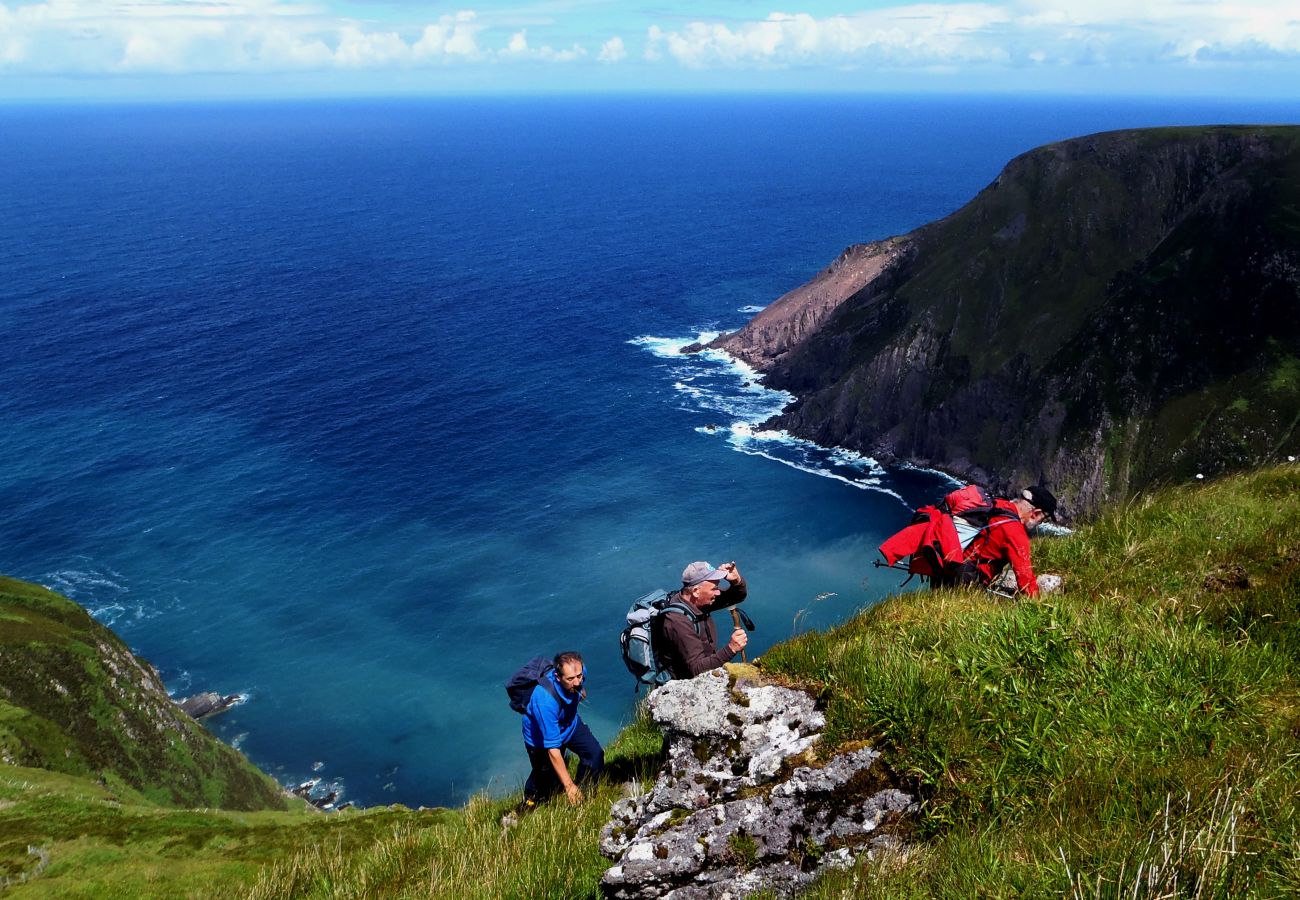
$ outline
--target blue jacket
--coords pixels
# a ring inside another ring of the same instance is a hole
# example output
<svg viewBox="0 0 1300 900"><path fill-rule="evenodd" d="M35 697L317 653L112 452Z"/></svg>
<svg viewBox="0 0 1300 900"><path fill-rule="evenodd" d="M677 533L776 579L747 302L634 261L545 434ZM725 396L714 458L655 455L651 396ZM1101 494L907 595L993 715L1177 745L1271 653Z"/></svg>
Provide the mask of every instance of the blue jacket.
<svg viewBox="0 0 1300 900"><path fill-rule="evenodd" d="M544 675L551 681L559 701L546 688L539 684L533 691L525 714L522 718L523 736L524 742L528 747L549 749L562 747L571 739L579 721L578 709L580 697L566 692L556 679L556 672L553 668Z"/></svg>

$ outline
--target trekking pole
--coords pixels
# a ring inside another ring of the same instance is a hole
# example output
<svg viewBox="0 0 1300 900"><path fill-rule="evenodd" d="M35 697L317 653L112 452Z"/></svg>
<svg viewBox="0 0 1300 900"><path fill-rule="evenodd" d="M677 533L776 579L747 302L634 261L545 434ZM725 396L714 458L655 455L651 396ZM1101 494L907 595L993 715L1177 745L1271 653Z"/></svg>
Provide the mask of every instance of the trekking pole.
<svg viewBox="0 0 1300 900"><path fill-rule="evenodd" d="M742 626L739 611L734 607L730 610L733 623L735 628L742 628ZM742 656L742 662L747 663L747 655L746 651L743 647L741 650Z"/></svg>

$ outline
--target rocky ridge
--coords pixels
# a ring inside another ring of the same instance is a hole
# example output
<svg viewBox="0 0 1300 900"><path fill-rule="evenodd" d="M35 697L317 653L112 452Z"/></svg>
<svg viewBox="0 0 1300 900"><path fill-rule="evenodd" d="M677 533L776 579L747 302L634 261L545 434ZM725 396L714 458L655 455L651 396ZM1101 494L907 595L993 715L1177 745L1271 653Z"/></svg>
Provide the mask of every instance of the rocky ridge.
<svg viewBox="0 0 1300 900"><path fill-rule="evenodd" d="M635 792L615 804L601 838L601 852L616 863L605 872L602 885L610 897L680 900L739 898L764 890L784 897L812 880L826 867L850 867L858 855L899 846L898 824L917 807L915 798L899 789L871 747L853 747L824 760L817 750L825 720L811 696L802 691L758 682L751 668L730 666L687 680L669 682L649 697L650 714L666 735L667 760L651 790Z"/></svg>

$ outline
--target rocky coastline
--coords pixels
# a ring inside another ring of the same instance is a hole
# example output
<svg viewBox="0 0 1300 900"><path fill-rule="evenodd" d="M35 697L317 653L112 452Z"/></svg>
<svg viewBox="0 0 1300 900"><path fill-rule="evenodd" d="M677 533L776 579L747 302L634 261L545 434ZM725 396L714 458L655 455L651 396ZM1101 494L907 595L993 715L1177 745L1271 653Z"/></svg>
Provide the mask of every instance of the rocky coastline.
<svg viewBox="0 0 1300 900"><path fill-rule="evenodd" d="M1299 194L1300 128L1296 127L1217 127L1117 131L1046 145L1012 160L994 182L959 211L902 236L850 247L806 284L780 297L739 330L708 343L759 369L768 387L790 392L798 399L765 424L826 446L846 447L886 464L911 463L1004 490L1045 480L1060 499L1063 520L1086 517L1149 486L1262 465L1300 452L1300 381L1293 376L1300 347L1300 231L1289 225Z"/></svg>

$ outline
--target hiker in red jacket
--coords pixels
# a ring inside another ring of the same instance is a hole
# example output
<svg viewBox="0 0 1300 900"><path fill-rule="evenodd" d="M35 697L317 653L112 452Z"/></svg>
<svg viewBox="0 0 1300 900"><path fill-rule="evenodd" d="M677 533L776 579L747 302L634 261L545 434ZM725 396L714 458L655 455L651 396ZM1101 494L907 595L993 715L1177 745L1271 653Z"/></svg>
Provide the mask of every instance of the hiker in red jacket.
<svg viewBox="0 0 1300 900"><path fill-rule="evenodd" d="M1029 534L1044 521L1054 516L1057 504L1056 498L1044 486L1036 485L1023 490L1020 496L1010 500L999 499L994 502L995 508L1013 515L992 518L988 527L979 533L967 548L959 577L959 583L989 585L1009 562L1012 566L1019 590L1027 596L1037 596L1039 591L1031 560Z"/></svg>

